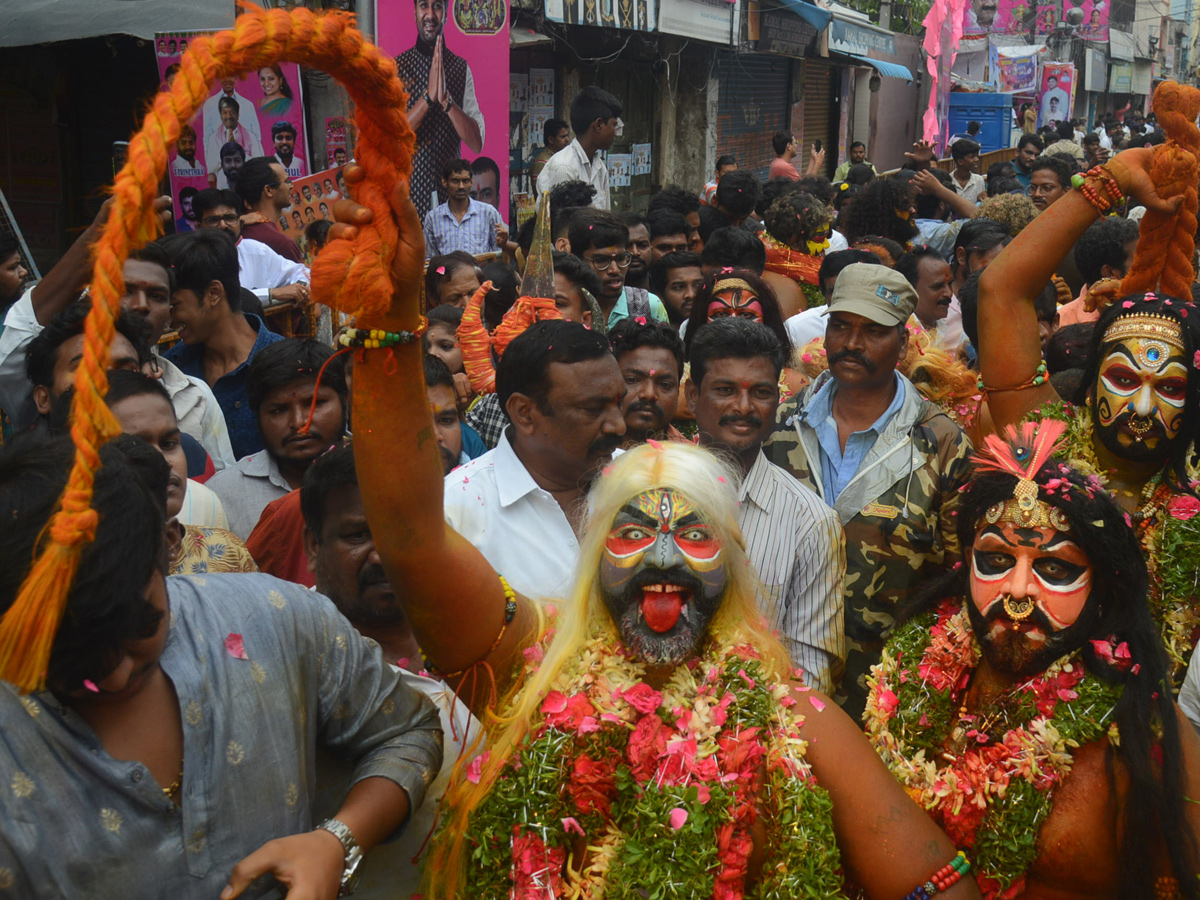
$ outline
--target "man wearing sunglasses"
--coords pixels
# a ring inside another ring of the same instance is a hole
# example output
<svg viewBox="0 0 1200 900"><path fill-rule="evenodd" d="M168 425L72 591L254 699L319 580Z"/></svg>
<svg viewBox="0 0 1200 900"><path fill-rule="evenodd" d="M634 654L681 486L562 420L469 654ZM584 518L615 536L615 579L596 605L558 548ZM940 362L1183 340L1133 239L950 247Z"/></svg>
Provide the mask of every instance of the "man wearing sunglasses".
<svg viewBox="0 0 1200 900"><path fill-rule="evenodd" d="M572 216L568 232L568 238L572 254L584 260L600 277L601 293L596 297L609 329L625 318L655 319L664 323L669 321L667 311L660 298L646 290L630 287L625 284L625 278L633 257L628 250L629 229L616 215L606 210L584 209Z"/></svg>

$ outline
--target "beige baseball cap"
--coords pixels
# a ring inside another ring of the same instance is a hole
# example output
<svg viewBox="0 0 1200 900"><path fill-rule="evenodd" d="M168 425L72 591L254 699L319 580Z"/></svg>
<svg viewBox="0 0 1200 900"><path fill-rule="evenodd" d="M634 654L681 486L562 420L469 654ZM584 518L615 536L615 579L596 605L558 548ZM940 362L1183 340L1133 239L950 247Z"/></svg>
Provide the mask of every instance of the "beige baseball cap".
<svg viewBox="0 0 1200 900"><path fill-rule="evenodd" d="M828 313L845 312L860 315L877 323L887 325L898 325L906 323L914 311L917 301L917 294L907 279L894 270L882 265L867 263L854 263L839 272L828 308Z"/></svg>

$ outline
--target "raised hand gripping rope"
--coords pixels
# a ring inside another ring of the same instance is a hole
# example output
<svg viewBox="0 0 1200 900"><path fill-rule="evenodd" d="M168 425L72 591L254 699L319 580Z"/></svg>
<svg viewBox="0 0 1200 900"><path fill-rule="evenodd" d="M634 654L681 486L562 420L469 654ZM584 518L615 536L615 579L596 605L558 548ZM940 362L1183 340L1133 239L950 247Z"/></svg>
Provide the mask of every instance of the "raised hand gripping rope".
<svg viewBox="0 0 1200 900"><path fill-rule="evenodd" d="M215 81L280 61L298 62L325 71L346 86L357 109L357 160L366 170L366 180L356 187L354 199L374 212L373 224L360 227L355 241L330 241L311 267L313 298L349 314L377 315L389 309L393 288L390 267L399 239L388 198L395 183L410 177L415 138L406 118L407 98L392 61L353 27L353 17L345 13L315 14L306 9L265 11L248 5L231 30L193 40L169 93L160 93L129 146L128 161L115 179L114 202L102 235L94 248L94 268L90 291L93 305L86 319L83 360L75 373L72 436L77 452L58 510L45 528L40 553L16 600L0 621L0 677L26 692L43 688L52 646L83 548L93 539L99 516L91 506L99 447L121 431L104 401L108 388L106 374L120 301L124 293L122 268L128 254L156 237L158 226L152 203L181 129L200 109Z"/></svg>

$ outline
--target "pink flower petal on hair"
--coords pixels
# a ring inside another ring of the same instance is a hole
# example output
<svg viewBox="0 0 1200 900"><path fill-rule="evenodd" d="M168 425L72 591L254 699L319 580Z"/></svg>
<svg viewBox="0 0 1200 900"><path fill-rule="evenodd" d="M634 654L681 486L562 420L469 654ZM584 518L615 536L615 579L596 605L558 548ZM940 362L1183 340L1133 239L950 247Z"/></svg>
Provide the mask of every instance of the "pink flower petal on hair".
<svg viewBox="0 0 1200 900"><path fill-rule="evenodd" d="M721 483L726 483L726 480L724 476L718 476L717 480Z"/></svg>
<svg viewBox="0 0 1200 900"><path fill-rule="evenodd" d="M640 325L644 326L648 323L646 317L642 316L637 316L639 317L635 317L635 322Z"/></svg>
<svg viewBox="0 0 1200 900"><path fill-rule="evenodd" d="M669 818L670 827L675 831L681 830L688 818L687 810L677 807L671 811Z"/></svg>
<svg viewBox="0 0 1200 900"><path fill-rule="evenodd" d="M83 684L84 688L90 692L95 693L100 693L99 689L92 681L88 679L84 679Z"/></svg>
<svg viewBox="0 0 1200 900"><path fill-rule="evenodd" d="M573 832L581 836L586 836L584 830L575 817L566 817L561 820L564 829L568 834Z"/></svg>
<svg viewBox="0 0 1200 900"><path fill-rule="evenodd" d="M825 708L825 703L814 696L810 695L808 698L811 705L815 708L817 712L823 712Z"/></svg>
<svg viewBox="0 0 1200 900"><path fill-rule="evenodd" d="M1127 309L1133 307L1134 305L1133 301L1127 301L1122 302L1122 307Z"/></svg>
<svg viewBox="0 0 1200 900"><path fill-rule="evenodd" d="M226 651L232 658L245 660L249 659L245 650L243 635L236 633L229 633L224 642Z"/></svg>

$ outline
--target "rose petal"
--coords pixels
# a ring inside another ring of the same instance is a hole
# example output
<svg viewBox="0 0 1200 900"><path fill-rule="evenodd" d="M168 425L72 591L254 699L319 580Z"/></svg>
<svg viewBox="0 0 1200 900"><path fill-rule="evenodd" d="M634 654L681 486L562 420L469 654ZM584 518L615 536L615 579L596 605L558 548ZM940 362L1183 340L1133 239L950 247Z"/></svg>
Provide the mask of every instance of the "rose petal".
<svg viewBox="0 0 1200 900"><path fill-rule="evenodd" d="M586 836L584 830L575 817L566 817L561 820L564 830L568 833L576 833L580 836Z"/></svg>
<svg viewBox="0 0 1200 900"><path fill-rule="evenodd" d="M542 712L551 714L563 712L567 706L567 698L564 693L557 691L552 691L547 696L542 705Z"/></svg>
<svg viewBox="0 0 1200 900"><path fill-rule="evenodd" d="M688 814L685 809L677 807L671 811L669 818L670 827L675 831L680 830L686 822L688 818Z"/></svg>
<svg viewBox="0 0 1200 900"><path fill-rule="evenodd" d="M243 635L236 633L229 633L224 642L227 653L233 658L237 659L248 660L244 645Z"/></svg>
<svg viewBox="0 0 1200 900"><path fill-rule="evenodd" d="M825 704L820 700L814 696L809 696L809 700L812 705L818 712L822 712L825 708Z"/></svg>
<svg viewBox="0 0 1200 900"><path fill-rule="evenodd" d="M84 679L83 685L87 691L94 693L99 693L99 689L92 681L88 679Z"/></svg>
<svg viewBox="0 0 1200 900"><path fill-rule="evenodd" d="M439 266L436 270L437 274L442 275L444 275L446 270L444 266Z"/></svg>

